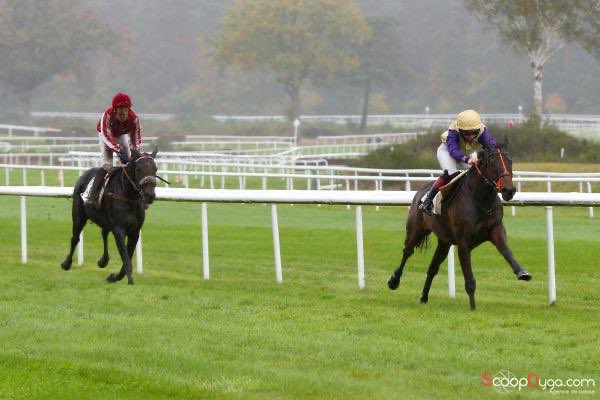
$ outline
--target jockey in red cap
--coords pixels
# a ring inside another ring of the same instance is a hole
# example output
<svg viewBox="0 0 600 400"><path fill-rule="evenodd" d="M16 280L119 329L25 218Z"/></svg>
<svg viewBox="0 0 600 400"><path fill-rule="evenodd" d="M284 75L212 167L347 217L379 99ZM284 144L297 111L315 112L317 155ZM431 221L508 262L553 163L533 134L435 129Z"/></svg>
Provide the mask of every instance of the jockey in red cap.
<svg viewBox="0 0 600 400"><path fill-rule="evenodd" d="M112 172L113 160L113 152L118 154L122 164L131 157L131 149L139 150L142 142L142 135L139 120L137 114L131 109L132 103L130 98L127 94L121 93L117 93L112 100L112 106L106 109L103 114L97 125L97 129L101 148L102 162L102 167L95 178L91 191L86 201L86 204L100 205L96 200L104 179L105 174Z"/></svg>

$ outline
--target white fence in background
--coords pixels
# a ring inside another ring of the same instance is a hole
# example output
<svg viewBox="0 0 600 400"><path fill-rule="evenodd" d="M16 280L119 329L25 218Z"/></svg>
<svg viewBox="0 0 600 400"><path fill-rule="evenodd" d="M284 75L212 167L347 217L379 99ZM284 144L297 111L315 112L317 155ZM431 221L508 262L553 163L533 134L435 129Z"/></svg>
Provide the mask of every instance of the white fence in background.
<svg viewBox="0 0 600 400"><path fill-rule="evenodd" d="M399 133L379 133L355 135L316 136L316 145L336 145L359 144L366 144L375 143L384 145L391 144L401 144L417 138L418 135L428 133L426 132L403 132Z"/></svg>
<svg viewBox="0 0 600 400"><path fill-rule="evenodd" d="M52 151L71 151L80 150L99 149L99 141L96 131L89 136L81 137L49 136L16 136L0 137L0 143L4 144L0 147L0 151L5 152L12 152L19 151L24 154L28 151L37 151L41 150ZM145 143L152 143L157 141L158 137L144 137Z"/></svg>
<svg viewBox="0 0 600 400"><path fill-rule="evenodd" d="M456 114L400 114L368 115L367 124L391 124L419 128L446 127L456 118ZM587 132L600 134L600 115L554 114L541 114L542 121L547 121L568 132L576 133ZM299 118L303 122L331 122L341 124L352 123L359 124L361 119L361 115L304 115ZM528 116L522 113L489 114L485 113L480 115L485 124L499 124L504 125L522 123ZM218 121L238 121L245 122L278 121L282 122L286 121L286 117L262 115L258 116L216 115L212 117Z"/></svg>
<svg viewBox="0 0 600 400"><path fill-rule="evenodd" d="M441 170L400 169L396 170L384 169L356 168L341 166L313 165L280 165L183 161L158 158L156 162L159 167L158 173L167 180L174 176L176 182L187 188L191 188L194 178L200 187L246 190L248 179L254 179L254 186L260 181L260 189L266 190L275 183L277 188L281 188L281 181L285 182L285 189L307 188L306 190L340 189L345 190L358 190L367 186L377 190L383 190L386 184L391 184L396 190L401 183L407 191L412 190L412 184L428 182L440 174ZM600 173L565 173L514 171L513 181L517 184L518 192L523 191L524 183L544 183L548 192L553 192L553 183L574 183L573 188L578 191L592 193L592 184L600 184ZM27 186L28 171L35 170L40 172L40 185L45 185L46 171L57 171L61 186L65 186L64 171L76 171L80 173L97 164L97 158L76 158L71 161L72 166L19 165L7 164L0 164L0 169L4 169L4 186L11 185L12 171L22 170L22 185ZM593 217L593 209L590 207L590 217ZM232 181L237 183L237 187L232 187Z"/></svg>
<svg viewBox="0 0 600 400"><path fill-rule="evenodd" d="M31 111L30 114L32 117L53 118L78 118L90 120L99 120L103 113L87 112L63 112L41 111ZM151 120L166 121L170 120L175 117L175 114L161 113L157 114L141 113L137 113L141 120Z"/></svg>
<svg viewBox="0 0 600 400"><path fill-rule="evenodd" d="M177 141L169 143L175 148L199 149L203 151L225 151L250 154L255 153L293 156L298 157L326 154L342 158L356 157L367 153L382 146L390 144L400 144L416 138L419 133L415 132L405 132L403 133L385 133L353 135L319 136L315 139L315 145L295 146L295 138L288 136L237 136L215 135L187 135L184 141ZM288 150L283 153L274 154L282 150Z"/></svg>
<svg viewBox="0 0 600 400"><path fill-rule="evenodd" d="M365 277L362 222L362 205L388 205L403 206L410 205L415 192L379 191L359 191L355 192L333 191L255 191L184 189L157 188L157 200L201 202L202 232L203 275L206 280L210 278L208 241L207 202L234 203L270 203L273 235L275 272L277 282L282 284L283 280L277 211L276 204L343 204L356 206L357 268L358 288L365 288ZM554 245L553 232L553 206L600 206L600 194L564 193L518 193L510 204L521 206L545 206L546 210L549 293L549 302L553 305L556 301ZM27 263L27 235L26 196L61 197L71 197L72 188L48 187L0 187L0 195L21 196L21 235L22 263ZM454 257L450 256L448 260L449 297L454 297L455 292L454 281ZM137 268L139 272L143 272L141 239L138 245ZM80 265L83 260L82 241L78 252Z"/></svg>
<svg viewBox="0 0 600 400"><path fill-rule="evenodd" d="M0 130L6 130L9 136L13 136L14 133L19 132L26 132L30 133L33 132L35 136L39 136L40 133L53 132L61 132L60 129L45 127L26 126L22 125L0 124Z"/></svg>
<svg viewBox="0 0 600 400"><path fill-rule="evenodd" d="M244 150L253 149L262 149L275 151L288 148L294 146L294 138L287 136L242 136L238 135L234 136L228 135L186 135L184 141L170 142L176 148L200 148L202 151L220 149Z"/></svg>

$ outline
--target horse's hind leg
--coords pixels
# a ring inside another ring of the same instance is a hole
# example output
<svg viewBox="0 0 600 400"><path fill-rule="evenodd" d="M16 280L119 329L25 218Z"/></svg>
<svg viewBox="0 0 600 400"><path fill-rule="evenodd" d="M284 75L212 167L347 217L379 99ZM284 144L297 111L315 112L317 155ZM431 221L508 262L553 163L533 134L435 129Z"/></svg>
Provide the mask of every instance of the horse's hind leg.
<svg viewBox="0 0 600 400"><path fill-rule="evenodd" d="M121 270L117 273L112 273L107 277L107 281L111 283L113 282L120 281L126 275L130 276L131 272L131 263L125 242L125 236L121 228L113 231L117 247L123 263ZM127 283L133 284L132 279Z"/></svg>
<svg viewBox="0 0 600 400"><path fill-rule="evenodd" d="M403 256L399 266L388 280L388 286L392 291L398 288L404 267L408 259L414 252L415 247L422 243L430 232L426 231L423 226L417 223L408 223L407 226L407 238L406 236L403 252Z"/></svg>
<svg viewBox="0 0 600 400"><path fill-rule="evenodd" d="M109 261L107 238L110 231L108 229L102 228L103 250L103 254L101 258L99 259L97 263L100 268L102 268L106 267Z"/></svg>
<svg viewBox="0 0 600 400"><path fill-rule="evenodd" d="M508 246L507 242L506 233L505 229L503 225L497 225L492 231L490 235L490 239L497 249L503 256L508 263L519 280L523 280L528 281L532 279L532 276L525 270L521 268L521 267L514 258L512 253Z"/></svg>
<svg viewBox="0 0 600 400"><path fill-rule="evenodd" d="M72 235L70 243L70 249L69 253L61 264L61 267L65 270L69 270L72 265L72 258L76 247L79 242L80 235L87 221L87 218L84 214L81 208L77 209L76 210L74 206L73 215L73 220Z"/></svg>
<svg viewBox="0 0 600 400"><path fill-rule="evenodd" d="M438 239L438 244L431 262L428 269L427 276L423 289L422 295L420 299L421 303L428 303L428 296L433 279L438 274L441 263L445 260L448 254L450 248L450 244L442 241Z"/></svg>

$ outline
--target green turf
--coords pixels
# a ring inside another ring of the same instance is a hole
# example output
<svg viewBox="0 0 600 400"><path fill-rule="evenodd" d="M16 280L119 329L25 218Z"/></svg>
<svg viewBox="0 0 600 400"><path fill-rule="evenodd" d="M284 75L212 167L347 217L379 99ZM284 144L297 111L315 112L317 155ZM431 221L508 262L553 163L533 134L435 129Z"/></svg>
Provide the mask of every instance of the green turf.
<svg viewBox="0 0 600 400"><path fill-rule="evenodd" d="M582 208L554 208L558 303L549 307L544 208L518 208L516 218L505 208L509 242L517 259L535 278L530 282L518 282L503 259L490 244L484 244L472 254L477 283L477 311L471 313L457 265L457 299L448 298L445 264L433 286L427 306L418 301L432 249L411 257L398 291L387 290L386 281L400 259L407 207L364 208L366 289L357 288L355 212L342 206L278 206L284 283L279 286L275 280L269 205L208 204L211 280L203 281L199 204L158 202L149 209L143 233L144 274L134 273L135 285L105 283L106 275L121 266L111 237L111 262L105 271L95 266L101 246L98 226L85 227L85 264L65 273L59 265L66 253L70 234L70 202L64 199L28 198L29 264L20 264L19 197L0 197L1 266L0 293L0 398L35 399L391 399L570 398L566 393L552 395L546 390L528 388L505 395L482 385L482 373L509 370L520 378L533 371L543 379L591 378L600 384L598 371L600 328L599 220Z"/></svg>

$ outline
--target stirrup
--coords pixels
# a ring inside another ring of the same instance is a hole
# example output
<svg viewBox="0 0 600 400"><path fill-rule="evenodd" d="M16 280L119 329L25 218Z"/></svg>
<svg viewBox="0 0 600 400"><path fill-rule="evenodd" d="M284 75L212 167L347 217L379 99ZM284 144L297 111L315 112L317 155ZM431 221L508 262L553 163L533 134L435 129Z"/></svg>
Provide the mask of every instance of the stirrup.
<svg viewBox="0 0 600 400"><path fill-rule="evenodd" d="M418 208L424 212L426 214L430 216L432 215L433 202L429 199L427 199L421 203Z"/></svg>

